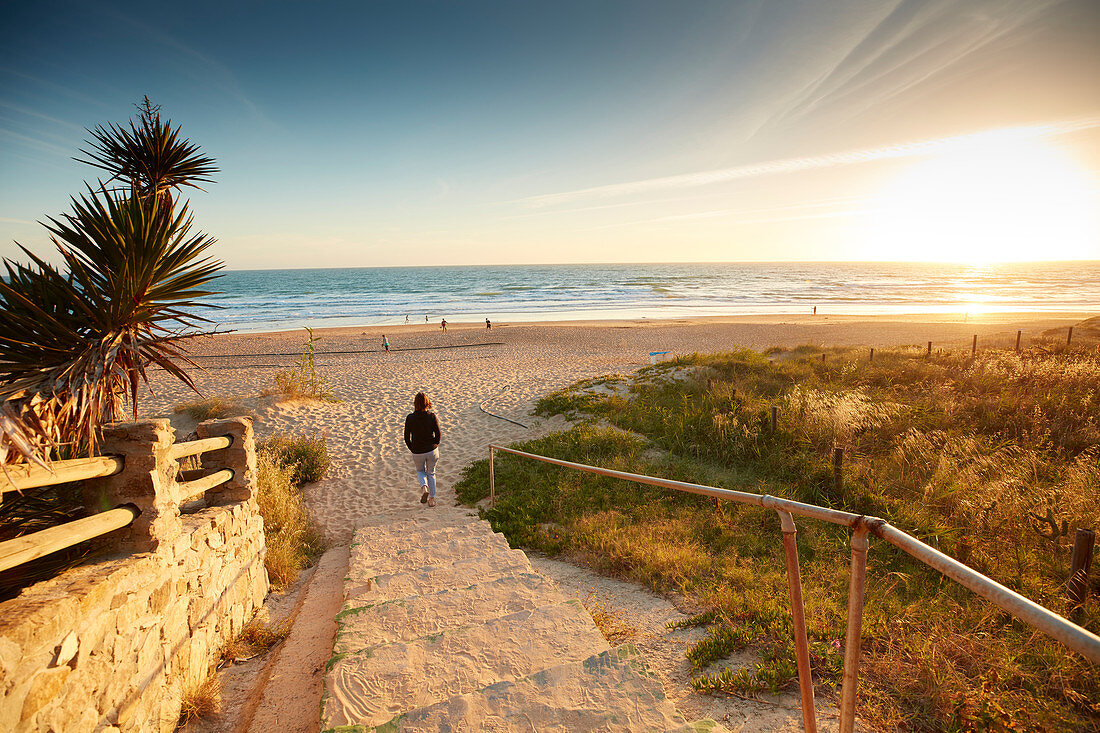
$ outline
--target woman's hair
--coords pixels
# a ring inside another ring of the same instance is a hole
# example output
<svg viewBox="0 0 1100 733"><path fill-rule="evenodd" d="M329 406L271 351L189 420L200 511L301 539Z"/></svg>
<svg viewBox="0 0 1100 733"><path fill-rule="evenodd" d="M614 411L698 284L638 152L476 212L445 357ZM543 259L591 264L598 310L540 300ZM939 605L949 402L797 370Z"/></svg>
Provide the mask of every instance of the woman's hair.
<svg viewBox="0 0 1100 733"><path fill-rule="evenodd" d="M432 409L432 403L425 393L419 391L414 398L414 407L415 411L424 411Z"/></svg>

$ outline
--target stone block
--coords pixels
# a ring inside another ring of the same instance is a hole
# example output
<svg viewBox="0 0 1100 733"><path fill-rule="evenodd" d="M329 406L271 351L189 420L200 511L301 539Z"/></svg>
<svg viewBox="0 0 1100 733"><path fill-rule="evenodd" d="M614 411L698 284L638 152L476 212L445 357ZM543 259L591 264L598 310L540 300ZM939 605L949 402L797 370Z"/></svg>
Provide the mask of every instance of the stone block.
<svg viewBox="0 0 1100 733"><path fill-rule="evenodd" d="M174 430L166 418L128 423L114 423L104 426L101 449L104 454L124 455L126 464L119 474L86 484L85 502L94 512L126 504L134 504L142 512L130 526L118 532L114 543L117 548L145 552L157 550L162 543L172 543L181 531L176 484L179 463L170 457L169 452L174 442Z"/></svg>
<svg viewBox="0 0 1100 733"><path fill-rule="evenodd" d="M76 664L74 660L78 651L78 640L75 631L70 631L64 638L61 643L57 646L54 658L50 667L69 666L75 668Z"/></svg>
<svg viewBox="0 0 1100 733"><path fill-rule="evenodd" d="M19 719L20 722L28 719L53 699L66 679L73 672L68 666L42 670L33 678L29 689L23 700L22 708Z"/></svg>

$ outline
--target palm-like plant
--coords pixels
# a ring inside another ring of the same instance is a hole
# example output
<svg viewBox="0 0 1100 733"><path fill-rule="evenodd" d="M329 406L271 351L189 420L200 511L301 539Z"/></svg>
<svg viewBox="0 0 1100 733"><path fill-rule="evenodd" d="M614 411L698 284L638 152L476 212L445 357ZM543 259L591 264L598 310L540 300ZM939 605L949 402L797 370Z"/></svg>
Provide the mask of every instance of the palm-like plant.
<svg viewBox="0 0 1100 733"><path fill-rule="evenodd" d="M194 312L222 264L205 254L215 239L191 231L192 218L185 203L177 212L170 191L214 173L213 160L198 155L197 147L180 138L145 99L141 124L95 130L101 166L129 185L123 189L109 191L103 184L72 200L72 212L44 223L65 264L58 269L24 248L30 265L4 260L8 282L0 282L0 463L29 459L42 462L56 456L92 452L100 424L123 417L124 404L129 403L136 418L140 384L153 364L195 388L184 367L193 366L183 342L200 334L204 319Z"/></svg>
<svg viewBox="0 0 1100 733"><path fill-rule="evenodd" d="M130 121L128 130L118 125L99 126L89 132L93 139L87 142L90 149L80 151L89 159L79 160L111 174L106 183L117 180L127 184L131 191L143 197L167 198L171 204L171 190L186 186L201 189L198 182L214 182L210 176L218 171L212 159L201 155L197 146L180 137L180 126L173 130L170 121L160 121L159 106L152 104L146 95L139 107L140 122Z"/></svg>

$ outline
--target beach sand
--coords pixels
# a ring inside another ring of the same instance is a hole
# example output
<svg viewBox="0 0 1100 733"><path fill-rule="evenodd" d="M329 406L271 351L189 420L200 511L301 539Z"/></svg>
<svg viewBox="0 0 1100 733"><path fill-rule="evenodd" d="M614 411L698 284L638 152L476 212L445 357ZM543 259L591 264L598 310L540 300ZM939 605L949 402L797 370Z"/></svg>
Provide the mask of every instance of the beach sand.
<svg viewBox="0 0 1100 733"><path fill-rule="evenodd" d="M334 463L329 477L306 488L309 508L331 545L346 544L359 524L417 517L426 529L471 509L456 506L452 487L466 464L487 456L489 444L525 440L565 426L564 421L536 419L528 415L535 399L582 378L629 372L650 363L650 352L665 351L681 354L802 345L884 347L902 345L969 348L973 334L979 335L979 347L1011 344L1021 328L1026 342L1047 330L1073 325L1094 314L925 315L877 317L855 316L760 316L698 319L571 322L520 324L449 323L446 335L434 324L316 330L316 367L339 402L258 400L259 393L272 385L275 372L294 366L302 349L306 331L217 335L193 341L193 352L204 369L193 374L203 396L237 397L254 415L258 438L280 431L324 434ZM442 427L436 508L420 504L417 482L402 436L403 421L418 390L431 396ZM671 698L692 716L709 715L732 722L754 717L747 705L773 711L774 705L741 701L707 704L687 687L681 650L686 640L670 639L680 657L654 647L650 653L668 658L659 667ZM629 592L595 576L578 574L561 563L543 562L538 567L558 579L567 593L581 593L590 584L601 586L612 606L620 603L640 617L658 618L640 625L658 630L679 613L669 600L655 598L649 611L638 606L647 594L639 589ZM153 393L142 402L144 414L168 416L174 404L198 399L196 395L163 375L153 375ZM768 730L797 729L797 706L764 726L742 728ZM190 431L187 419L173 415L178 431ZM389 354L381 349L383 333L391 344Z"/></svg>

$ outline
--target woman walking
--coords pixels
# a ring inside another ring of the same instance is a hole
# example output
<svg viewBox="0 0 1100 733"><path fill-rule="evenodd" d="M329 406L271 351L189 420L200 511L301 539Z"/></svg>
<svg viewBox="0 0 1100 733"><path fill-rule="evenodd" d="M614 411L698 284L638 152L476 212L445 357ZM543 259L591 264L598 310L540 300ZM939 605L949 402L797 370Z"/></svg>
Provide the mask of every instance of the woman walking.
<svg viewBox="0 0 1100 733"><path fill-rule="evenodd" d="M412 454L421 492L420 502L434 508L436 491L435 476L435 467L438 457L438 448L441 438L441 433L437 417L431 410L432 402L423 392L418 392L414 399L414 411L405 417L404 442Z"/></svg>

